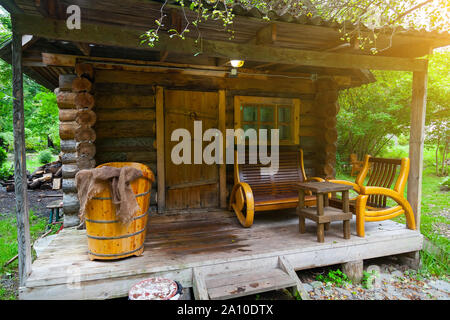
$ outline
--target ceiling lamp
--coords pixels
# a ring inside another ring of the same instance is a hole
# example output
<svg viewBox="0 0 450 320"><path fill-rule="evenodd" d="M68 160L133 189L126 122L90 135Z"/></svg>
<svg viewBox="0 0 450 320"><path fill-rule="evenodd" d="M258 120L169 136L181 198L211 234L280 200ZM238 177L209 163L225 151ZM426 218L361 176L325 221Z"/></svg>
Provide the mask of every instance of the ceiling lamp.
<svg viewBox="0 0 450 320"><path fill-rule="evenodd" d="M244 61L242 60L230 60L230 63L232 67L237 68L242 67L244 65Z"/></svg>

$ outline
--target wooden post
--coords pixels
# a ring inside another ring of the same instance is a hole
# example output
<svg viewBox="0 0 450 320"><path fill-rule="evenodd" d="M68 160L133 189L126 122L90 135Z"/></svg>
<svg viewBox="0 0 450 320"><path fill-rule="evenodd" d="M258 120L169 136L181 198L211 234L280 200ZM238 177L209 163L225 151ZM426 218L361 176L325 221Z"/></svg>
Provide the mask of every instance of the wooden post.
<svg viewBox="0 0 450 320"><path fill-rule="evenodd" d="M219 129L222 133L221 145L220 150L222 153L220 158L222 162L219 166L219 179L220 201L220 208L227 208L226 195L226 174L225 143L223 142L226 136L226 97L225 90L219 90L219 106L218 110L219 114Z"/></svg>
<svg viewBox="0 0 450 320"><path fill-rule="evenodd" d="M415 216L416 225L417 230L420 230L421 198L422 184L423 158L424 137L427 91L427 71L417 71L413 73L412 93L411 112L410 141L409 150L410 166L410 170L408 179L407 198L411 206Z"/></svg>
<svg viewBox="0 0 450 320"><path fill-rule="evenodd" d="M24 125L23 83L22 62L22 36L14 31L13 31L12 46L12 66L13 88L13 120L14 142L14 174L15 186L16 208L17 226L18 248L19 272L19 280L20 286L24 286L27 277L31 271L31 253L30 234L27 187L25 142ZM14 30L15 21L13 17L13 29Z"/></svg>
<svg viewBox="0 0 450 320"><path fill-rule="evenodd" d="M157 152L157 197L158 213L163 213L165 210L165 160L164 129L164 92L163 88L158 86L156 89L156 130Z"/></svg>

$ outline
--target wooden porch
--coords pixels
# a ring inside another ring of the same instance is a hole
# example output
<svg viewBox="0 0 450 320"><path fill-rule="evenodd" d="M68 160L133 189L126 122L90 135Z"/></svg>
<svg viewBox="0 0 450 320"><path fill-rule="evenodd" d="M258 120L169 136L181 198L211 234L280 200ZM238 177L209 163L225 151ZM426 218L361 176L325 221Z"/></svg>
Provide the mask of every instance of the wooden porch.
<svg viewBox="0 0 450 320"><path fill-rule="evenodd" d="M404 224L399 224L390 220L366 223L366 236L362 238L356 235L354 218L351 222L351 238L347 240L343 239L342 222L332 222L329 230L325 232L325 243L317 243L315 222L307 221L305 234L299 234L298 218L294 209L276 212L258 213L252 228L242 228L233 213L221 210L192 212L188 214L159 216L155 214L150 217L143 256L113 261L89 261L87 253L87 240L85 230L65 229L59 234L32 264L32 271L24 286L19 289L21 299L106 299L126 296L131 286L143 279L155 276L161 276L180 281L184 287L193 287L193 269L200 270L204 275L242 272L248 270L255 272L276 266L282 256L292 265L295 270L299 270L421 250L424 237L419 232L407 229Z"/></svg>

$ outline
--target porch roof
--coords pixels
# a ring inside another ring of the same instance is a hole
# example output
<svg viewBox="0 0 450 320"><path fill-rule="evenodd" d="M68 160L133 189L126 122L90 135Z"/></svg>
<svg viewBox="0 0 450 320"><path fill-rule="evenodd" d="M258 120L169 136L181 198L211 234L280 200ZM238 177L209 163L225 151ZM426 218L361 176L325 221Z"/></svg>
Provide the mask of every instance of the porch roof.
<svg viewBox="0 0 450 320"><path fill-rule="evenodd" d="M191 31L185 45L181 46L161 34L160 44L153 49L146 45L139 45L139 35L156 26L154 21L160 17L162 3L157 1L129 0L93 1L42 1L40 5L31 0L4 1L5 8L17 17L20 33L34 35L24 46L24 72L51 90L56 87L59 74L72 73L72 69L62 66L50 66L43 64L40 53L47 52L86 56L180 63L221 67L226 67L232 51L245 59L245 68L263 73L283 72L292 75L311 74L341 76L345 76L349 79L341 88L351 87L376 81L364 64L351 64L352 57L373 56L368 48L364 50L359 49L355 41L343 42L338 29L343 26L323 19L317 16L293 16L288 13L269 12L270 22L261 18L265 15L257 9L248 10L240 5L235 5L232 12L236 14L233 25L234 38L230 39L230 34L224 30L220 21L212 19L200 24L198 28ZM421 30L401 29L392 34L392 30L384 29L376 44L383 49L377 55L389 64L394 66L401 65L405 58L409 64L415 58L429 53L431 49L450 44L450 33L428 32ZM58 26L65 27L66 9L71 3L81 6L83 35L73 32L60 32ZM182 27L184 22L180 17L185 14L188 19L193 19L193 13L188 10L184 13L170 1L162 10L168 20L167 29L177 24ZM316 65L304 55L297 60L292 59L291 53L296 51L308 54L319 54L321 59L339 59L342 53L349 61L345 64ZM249 46L256 46L277 51L281 54L270 59L263 56L247 55ZM195 49L192 44L200 34L205 47L211 45L218 50L206 50L201 54L194 57ZM0 58L10 62L10 45L6 44L0 51ZM227 43L231 44L230 51L217 49L217 44ZM103 38L90 34L93 29L99 34L104 34ZM123 32L124 37L113 35L118 31ZM347 30L352 29L352 25L346 24ZM124 43L125 36L130 42ZM371 31L367 29L363 33L367 34Z"/></svg>

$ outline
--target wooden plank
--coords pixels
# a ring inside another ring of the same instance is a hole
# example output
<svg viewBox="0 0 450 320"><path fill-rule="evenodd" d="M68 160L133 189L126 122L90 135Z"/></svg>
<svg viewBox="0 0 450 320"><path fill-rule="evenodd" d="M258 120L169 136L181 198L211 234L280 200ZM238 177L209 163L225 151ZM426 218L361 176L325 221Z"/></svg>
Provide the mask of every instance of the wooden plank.
<svg viewBox="0 0 450 320"><path fill-rule="evenodd" d="M157 152L157 194L158 212L163 213L165 209L165 147L164 140L165 142L164 131L165 133L164 124L164 89L158 86L156 89L156 130Z"/></svg>
<svg viewBox="0 0 450 320"><path fill-rule="evenodd" d="M14 145L14 175L16 206L17 228L18 251L19 271L19 282L21 286L24 285L27 278L31 271L31 245L30 240L29 209L27 191L27 185L26 164L24 112L23 87L22 54L22 35L16 31L16 21L14 17L12 20L13 26L12 51L13 97L13 123Z"/></svg>
<svg viewBox="0 0 450 320"><path fill-rule="evenodd" d="M198 300L209 300L209 297L204 277L201 271L197 268L193 268L192 271L192 278L193 276L192 285L195 299Z"/></svg>
<svg viewBox="0 0 450 320"><path fill-rule="evenodd" d="M286 272L296 284L296 288L302 299L303 300L310 300L310 298L308 293L303 286L303 285L301 281L298 277L295 271L295 270L289 261L285 256L280 256L279 258L279 262L280 268Z"/></svg>
<svg viewBox="0 0 450 320"><path fill-rule="evenodd" d="M423 153L425 134L425 124L428 75L426 71L424 72L414 72L413 75L411 113L410 140L409 148L410 168L408 180L407 194L407 198L413 209L417 230L420 230L421 200L422 190L423 157Z"/></svg>
<svg viewBox="0 0 450 320"><path fill-rule="evenodd" d="M223 142L226 136L226 95L225 90L219 90L219 106L218 110L219 114L219 125L218 129L222 132L223 139L219 142L221 143L220 149L222 153L220 157L219 173L219 177L220 207L225 209L227 206L227 197L226 174L226 168L225 149L226 147Z"/></svg>
<svg viewBox="0 0 450 320"><path fill-rule="evenodd" d="M227 58L236 56L244 60L250 60L270 63L271 62L288 61L292 64L312 66L343 68L351 68L388 70L421 71L426 70L426 60L420 60L378 56L345 54L330 52L318 52L286 48L247 44L235 43L228 41L207 40L203 39L200 46L193 37L183 40L176 37L172 38L164 33L159 34L159 42L153 47L141 44L141 36L146 30L131 29L127 27L83 22L83 28L79 30L68 30L65 21L47 19L37 16L31 16L19 15L17 19L17 32L24 34L29 34L52 39L91 43L105 45L161 51L166 51L183 54L194 54L199 52L210 57Z"/></svg>

